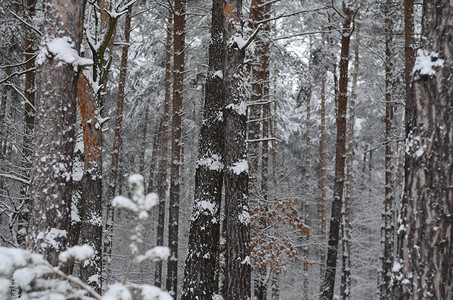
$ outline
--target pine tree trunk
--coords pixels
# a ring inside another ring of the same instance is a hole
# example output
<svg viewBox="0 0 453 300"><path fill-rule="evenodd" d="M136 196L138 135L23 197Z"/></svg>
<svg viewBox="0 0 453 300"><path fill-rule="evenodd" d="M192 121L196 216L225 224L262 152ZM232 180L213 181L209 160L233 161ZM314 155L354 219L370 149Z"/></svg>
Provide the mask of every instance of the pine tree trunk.
<svg viewBox="0 0 453 300"><path fill-rule="evenodd" d="M393 137L393 124L394 110L392 90L393 72L393 53L392 49L393 37L393 22L390 13L392 4L391 0L387 0L384 6L385 26L385 105L386 109L385 126L385 160L384 164L385 182L385 187L384 210L382 216L381 241L383 245L382 268L380 279L380 299L385 300L390 298L390 293L391 275L393 256L393 238L394 232L393 215L394 193L394 180L393 145L392 141Z"/></svg>
<svg viewBox="0 0 453 300"><path fill-rule="evenodd" d="M243 37L242 26L242 0L226 0L223 8L224 18L224 26L225 60L223 77L225 84L225 107L224 111L225 131L225 148L224 157L225 161L224 174L226 210L226 257L225 280L225 299L248 300L251 296L250 233L250 217L248 201L248 167L246 147L246 120L245 97L243 83L243 65L245 52L233 39Z"/></svg>
<svg viewBox="0 0 453 300"><path fill-rule="evenodd" d="M34 35L30 32L26 32L25 49L25 67L28 71L25 75L25 89L24 94L27 101L24 107L25 111L23 145L23 151L22 166L24 170L24 177L27 178L30 176L30 171L33 151L32 147L34 138L33 139L35 113L34 109L35 105L35 71L31 70L35 67L34 48ZM28 229L30 200L26 200L25 206L20 215L20 220L18 226L18 235L17 237L19 245L24 245L27 234L26 233ZM25 11L29 19L34 18L36 0L27 0ZM25 198L29 198L29 185L27 184L21 187L21 195Z"/></svg>
<svg viewBox="0 0 453 300"><path fill-rule="evenodd" d="M150 104L147 104L145 109L144 124L144 125L142 133L142 141L141 145L140 156L139 173L143 175L145 170L145 166L146 146L147 136L148 126L149 120Z"/></svg>
<svg viewBox="0 0 453 300"><path fill-rule="evenodd" d="M172 135L171 144L172 148L171 161L170 192L168 234L168 245L170 249L171 255L167 265L167 280L166 289L171 292L176 299L177 297L178 261L178 245L179 211L181 182L182 156L183 152L182 133L182 115L184 87L185 53L186 48L185 44L186 22L186 0L175 0L174 4L173 45L174 54L173 67L173 83L172 116Z"/></svg>
<svg viewBox="0 0 453 300"><path fill-rule="evenodd" d="M404 0L404 23L405 45L405 76L406 106L405 115L406 135L408 134L411 127L413 126L409 123L412 121L412 117L414 113L415 107L414 97L412 87L412 76L411 74L414 66L415 56L415 50L414 27L414 0Z"/></svg>
<svg viewBox="0 0 453 300"><path fill-rule="evenodd" d="M355 104L357 97L356 91L359 72L359 57L360 35L360 25L358 22L355 26L356 36L354 52L354 70L352 82L351 93L349 104L349 111L347 139L346 177L344 203L342 213L343 213L342 220L342 269L341 284L340 299L346 300L350 299L351 287L351 233L352 229L351 220L352 216L351 211L351 199L353 183L353 167L354 145Z"/></svg>
<svg viewBox="0 0 453 300"><path fill-rule="evenodd" d="M208 76L205 86L205 98L203 112L203 120L200 134L198 154L198 159L195 176L194 208L191 221L189 237L189 252L186 260L182 300L189 300L193 299L208 300L213 299L214 295L219 294L219 265L218 258L219 254L220 216L220 210L223 180L223 159L224 145L222 112L225 100L223 80L222 71L224 67L223 17L222 2L214 0L212 6L211 42L209 48L209 65Z"/></svg>
<svg viewBox="0 0 453 300"><path fill-rule="evenodd" d="M127 70L128 54L130 38L132 11L132 4L127 11L125 22L124 33L125 45L123 46L120 65L119 83L116 110L116 115L114 137L111 160L107 198L104 240L104 258L106 270L110 270L113 236L114 210L111 204L113 199L115 196L118 180L118 170L120 158L120 154L122 150L122 135L121 137L123 118L123 108L124 104L126 80ZM110 271L107 271L107 284L110 280Z"/></svg>
<svg viewBox="0 0 453 300"><path fill-rule="evenodd" d="M320 166L319 181L320 195L317 210L318 214L318 218L320 223L319 233L322 241L326 240L327 234L327 223L326 225L327 218L326 213L327 183L326 170L327 166L326 153L326 78L327 74L324 72L321 79L321 92L320 99L321 103L320 114L321 121L320 122ZM319 262L320 260L320 272L321 280L324 276L325 270L325 266L324 264L326 260L325 251L321 248Z"/></svg>
<svg viewBox="0 0 453 300"><path fill-rule="evenodd" d="M327 257L325 274L322 286L322 291L320 296L320 300L332 300L334 292L337 261L341 212L343 197L345 174L345 159L346 121L347 99L349 53L352 11L347 7L344 8L345 19L343 25L341 44L341 56L339 66L339 93L338 97L336 123L337 121L337 127L335 167L334 198L332 204L332 210L330 224Z"/></svg>
<svg viewBox="0 0 453 300"><path fill-rule="evenodd" d="M33 152L33 159L31 177L32 212L30 220L29 247L36 252L44 254L51 264L58 265L58 254L66 249L71 218L72 176L72 168L75 138L77 73L72 65L51 57L45 57L38 67L36 75L37 84L36 139L36 145ZM43 41L51 41L57 38L68 37L74 42L76 51L80 48L85 1L53 0L47 0L44 6Z"/></svg>
<svg viewBox="0 0 453 300"><path fill-rule="evenodd" d="M452 227L453 203L453 126L453 91L451 87L451 79L453 75L453 62L451 42L453 38L453 28L451 24L453 17L453 6L444 1L434 0L423 2L422 32L421 49L418 50L413 76L414 112L406 145L407 163L405 167L407 174L403 199L399 240L398 257L393 267L395 279L392 298L401 300L424 299L453 299L453 244ZM429 65L429 69L426 68L426 61ZM425 62L423 66L420 62Z"/></svg>
<svg viewBox="0 0 453 300"><path fill-rule="evenodd" d="M269 181L269 125L271 121L270 110L269 88L270 84L269 80L270 74L269 67L270 45L269 41L270 27L270 22L261 23L262 28L255 38L255 46L253 56L253 62L250 69L252 93L251 97L251 101L257 103L250 108L249 122L252 122L249 131L248 139L253 140L263 139L261 142L257 141L251 144L252 152L252 167L250 171L251 176L250 180L254 179L255 185L255 192L259 197L258 201L261 202L262 206L265 211L269 209L268 205ZM271 15L272 4L264 0L252 0L250 9L251 29L255 31L261 22L270 19ZM259 300L265 300L267 296L267 285L269 280L266 268L257 269L254 287L254 296ZM263 220L260 227L267 228L266 220ZM261 161L261 169L258 168Z"/></svg>
<svg viewBox="0 0 453 300"><path fill-rule="evenodd" d="M89 264L85 267L80 269L80 276L83 281L89 283L99 291L101 290L102 258L102 185L102 176L101 172L102 160L102 136L101 127L97 115L99 108L96 102L96 96L89 81L83 72L81 73L78 82L78 99L81 115L83 131L84 153L84 173L81 183L81 209L80 214L81 222L80 238L82 244L88 244L94 248L97 254L89 260ZM89 277L97 280L89 282ZM98 277L91 277L94 275L98 275Z"/></svg>
<svg viewBox="0 0 453 300"><path fill-rule="evenodd" d="M165 203L167 196L168 182L167 177L169 141L169 133L170 111L172 96L172 79L172 63L173 27L173 15L170 9L168 12L167 25L166 50L165 67L166 65L165 76L165 89L164 110L161 122L161 130L159 131L161 134L161 151L159 165L159 170L157 187L157 191L159 198L158 214L157 237L157 245L163 245L164 239L165 209ZM162 283L162 266L160 263L156 266L155 273L155 285L160 287ZM151 192L153 186L150 175L150 182L148 188L148 192ZM153 172L153 164L150 171L151 175ZM155 153L153 146L153 160Z"/></svg>

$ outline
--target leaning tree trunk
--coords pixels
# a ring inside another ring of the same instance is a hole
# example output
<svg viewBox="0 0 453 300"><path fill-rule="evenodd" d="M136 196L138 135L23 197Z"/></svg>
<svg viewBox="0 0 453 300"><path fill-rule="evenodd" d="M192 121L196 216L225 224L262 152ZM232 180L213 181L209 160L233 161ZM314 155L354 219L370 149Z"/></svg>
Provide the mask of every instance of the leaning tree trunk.
<svg viewBox="0 0 453 300"><path fill-rule="evenodd" d="M398 256L393 266L395 280L393 288L392 298L401 300L424 299L453 299L453 230L452 226L453 204L453 113L453 91L451 83L453 72L452 42L453 38L453 5L452 1L432 0L434 1L424 1L423 8L421 49L418 50L413 75L414 112L406 146L407 162L406 169L407 175L404 191L399 240Z"/></svg>
<svg viewBox="0 0 453 300"><path fill-rule="evenodd" d="M36 77L37 81L36 143L33 153L33 159L31 177L32 212L30 220L29 246L32 250L44 254L51 264L58 265L58 254L66 249L70 224L72 188L72 168L75 136L76 110L76 89L78 73L73 71L79 61L77 57L75 63L69 63L59 58L58 53L52 52L53 47L48 47L53 43L66 43L70 48L70 43L74 43L73 48L75 57L80 47L85 1L53 0L47 0L44 6L43 40L46 44L47 53L42 52L38 59L38 65Z"/></svg>
<svg viewBox="0 0 453 300"><path fill-rule="evenodd" d="M334 198L332 204L332 210L330 222L329 236L325 274L323 282L322 281L320 300L332 300L334 292L339 238L339 233L345 176L345 159L346 149L345 145L346 135L346 122L347 100L349 53L352 11L346 6L344 10L345 16L343 26L341 44L341 56L339 66L339 92L337 104L337 113L336 120L337 126L335 166Z"/></svg>
<svg viewBox="0 0 453 300"><path fill-rule="evenodd" d="M177 297L178 261L178 241L179 215L181 180L181 174L183 155L182 130L182 117L184 86L185 54L186 46L185 47L186 25L186 0L175 0L174 5L173 42L174 57L173 64L173 83L172 116L172 135L171 144L172 148L171 159L170 194L169 211L168 236L168 246L172 255L167 264L167 280L166 289L171 292L176 299Z"/></svg>
<svg viewBox="0 0 453 300"><path fill-rule="evenodd" d="M194 208L191 221L189 237L189 252L186 260L182 300L198 299L203 300L209 300L219 293L219 265L218 258L219 254L220 220L220 210L223 180L223 157L224 148L223 125L222 111L224 106L224 88L222 72L224 65L223 20L222 1L213 0L212 9L211 42L209 48L209 65L208 76L205 86L205 98L203 112L203 120L200 134L197 164L195 178Z"/></svg>
<svg viewBox="0 0 453 300"><path fill-rule="evenodd" d="M225 141L224 162L224 173L226 212L226 244L225 293L225 299L232 299L243 300L250 299L251 290L250 240L250 220L248 200L248 167L246 147L246 112L243 70L245 51L238 42L242 40L242 0L226 0L223 8L224 18L223 32L225 47L225 60L223 73L225 88L225 97L224 120L225 124L224 135Z"/></svg>
<svg viewBox="0 0 453 300"><path fill-rule="evenodd" d="M342 263L341 284L340 299L346 300L350 299L351 285L351 233L352 229L351 220L352 216L351 209L351 198L353 183L353 167L354 145L355 104L357 97L357 84L359 72L359 57L360 35L360 24L356 23L356 36L354 52L354 70L352 82L350 102L348 110L349 114L348 120L347 145L346 172L345 195L342 213Z"/></svg>

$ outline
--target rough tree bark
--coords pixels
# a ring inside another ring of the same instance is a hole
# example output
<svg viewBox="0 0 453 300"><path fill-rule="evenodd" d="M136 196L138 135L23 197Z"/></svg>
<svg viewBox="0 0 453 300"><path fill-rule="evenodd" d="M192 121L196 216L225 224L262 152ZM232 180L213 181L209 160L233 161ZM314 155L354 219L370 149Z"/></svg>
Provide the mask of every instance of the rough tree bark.
<svg viewBox="0 0 453 300"><path fill-rule="evenodd" d="M38 65L36 77L37 83L36 142L33 152L33 159L31 177L32 212L30 220L30 227L29 247L36 252L43 253L52 265L58 264L58 254L66 248L70 223L72 188L72 168L75 136L76 108L76 89L78 73L73 71L77 64L73 63L68 63L60 59L56 52L52 52L53 47L47 47L47 55L41 55L37 60ZM68 42L68 48L72 42L75 56L80 46L85 3L81 0L48 0L44 2L43 43L49 46L53 42Z"/></svg>
<svg viewBox="0 0 453 300"><path fill-rule="evenodd" d="M383 245L382 266L380 277L380 283L379 292L381 300L385 300L390 298L391 271L392 270L394 233L393 215L394 193L394 182L393 178L394 174L393 149L393 125L394 110L392 90L393 80L393 53L392 49L393 39L393 22L391 14L392 0L387 0L384 5L384 20L385 43L385 108L386 112L385 119L385 147L384 170L385 175L384 196L384 210L382 214L381 241Z"/></svg>
<svg viewBox="0 0 453 300"><path fill-rule="evenodd" d="M167 278L166 289L171 292L176 299L177 297L178 261L178 245L179 209L181 182L181 174L183 155L182 128L182 115L184 87L185 53L186 48L185 44L186 28L186 0L174 0L173 47L173 88L172 111L172 132L171 147L172 145L171 160L170 191L169 213L168 234L168 247L170 248L171 256L167 265Z"/></svg>
<svg viewBox="0 0 453 300"><path fill-rule="evenodd" d="M224 120L225 124L224 135L225 141L224 162L224 173L226 212L226 251L225 256L226 260L225 277L225 299L248 300L251 296L250 234L250 218L248 200L248 167L246 147L246 109L243 82L243 64L246 50L241 47L243 39L242 16L242 0L226 0L223 8L224 20L223 32L225 47L225 60L223 73L225 88L225 97Z"/></svg>
<svg viewBox="0 0 453 300"><path fill-rule="evenodd" d="M453 1L434 0L423 2L423 9L421 49L417 51L412 85L414 98L414 109L406 145L407 163L405 167L407 174L404 190L403 203L400 219L398 256L393 266L394 281L392 298L401 300L424 299L453 299L453 237L452 233L453 197L453 88L451 81L453 70L452 44L453 40Z"/></svg>
<svg viewBox="0 0 453 300"><path fill-rule="evenodd" d="M252 150L252 167L250 171L250 180L254 179L254 189L264 210L268 210L269 176L269 124L272 120L270 116L269 79L270 75L269 66L270 44L269 33L270 35L270 22L261 23L265 20L270 19L271 15L272 4L264 0L254 0L251 2L250 15L250 26L252 30L257 30L258 26L261 26L261 30L256 36L252 63L250 68L251 86L252 90L251 101L257 103L250 107L249 121L249 134L248 138L251 140L263 140L254 142L249 146ZM254 297L260 300L266 299L269 276L266 268L259 268L256 273L254 288ZM262 220L261 228L266 228L266 220ZM258 168L261 161L261 169Z"/></svg>
<svg viewBox="0 0 453 300"><path fill-rule="evenodd" d="M189 237L189 252L186 260L182 300L198 299L203 300L209 300L219 293L219 285L218 281L219 263L220 211L223 181L223 154L224 150L223 123L222 112L225 100L223 80L224 56L223 25L223 1L212 0L211 42L209 48L209 67L207 80L205 86L205 98L203 110L203 120L200 134L197 164L195 178L194 208L191 221Z"/></svg>
<svg viewBox="0 0 453 300"><path fill-rule="evenodd" d="M345 174L345 159L346 121L348 76L349 54L351 31L351 24L353 13L349 6L344 6L344 13L345 17L342 30L341 49L341 53L339 67L339 88L337 106L336 124L337 124L335 159L335 169L334 198L332 204L332 210L330 222L329 236L325 274L323 282L322 281L320 300L332 300L334 292L337 261L341 212L343 197Z"/></svg>
<svg viewBox="0 0 453 300"><path fill-rule="evenodd" d="M327 75L325 71L321 76L321 87L320 100L321 104L320 111L320 119L321 117L320 126L320 164L319 183L320 195L318 204L317 209L318 218L320 223L319 232L322 241L326 240L327 234L327 229L326 204L327 192L326 190L327 186L326 167L327 169L326 150L326 77ZM323 278L325 269L324 263L326 259L325 252L321 248L320 255L320 272L321 278Z"/></svg>
<svg viewBox="0 0 453 300"><path fill-rule="evenodd" d="M345 193L342 215L342 263L341 284L340 299L346 300L350 299L351 285L351 233L352 229L351 220L352 216L351 209L351 199L353 183L353 167L354 145L355 106L355 104L357 97L357 84L359 72L359 59L360 37L360 24L357 22L355 29L356 38L354 48L354 67L350 99L348 112L349 112L348 122L347 141L346 174Z"/></svg>
<svg viewBox="0 0 453 300"><path fill-rule="evenodd" d="M25 74L25 88L24 93L26 101L24 107L25 115L24 122L23 149L22 165L24 172L24 177L28 179L31 166L32 155L33 151L32 147L34 138L33 139L35 115L35 72L33 69L35 65L35 50L34 35L30 30L26 33L25 48L25 66L26 70L30 70ZM24 245L27 234L29 217L29 212L30 204L28 198L20 215L20 221L18 225L18 233L17 238L19 245ZM27 0L25 10L28 19L32 19L36 12L36 0ZM29 185L23 185L21 188L21 195L27 199L29 196Z"/></svg>

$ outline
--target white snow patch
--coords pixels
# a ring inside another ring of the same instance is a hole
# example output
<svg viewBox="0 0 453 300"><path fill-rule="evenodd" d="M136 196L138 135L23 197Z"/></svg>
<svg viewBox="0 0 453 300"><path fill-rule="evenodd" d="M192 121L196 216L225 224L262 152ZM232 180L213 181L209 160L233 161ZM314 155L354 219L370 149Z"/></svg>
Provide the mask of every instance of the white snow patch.
<svg viewBox="0 0 453 300"><path fill-rule="evenodd" d="M238 104L230 104L226 106L226 109L231 109L235 111L240 115L246 115L246 105L245 101L242 101Z"/></svg>
<svg viewBox="0 0 453 300"><path fill-rule="evenodd" d="M221 156L216 154L214 154L210 157L208 157L200 159L197 161L197 165L200 166L206 166L208 169L213 170L219 171L220 170L223 168L223 165L221 161Z"/></svg>
<svg viewBox="0 0 453 300"><path fill-rule="evenodd" d="M139 255L137 258L137 262L141 262L148 259L154 262L163 261L167 260L170 255L170 251L168 247L162 246L157 246L148 251L143 255Z"/></svg>
<svg viewBox="0 0 453 300"><path fill-rule="evenodd" d="M52 59L60 61L59 66L62 65L63 62L74 66L75 72L79 66L86 66L94 64L92 60L80 57L78 53L74 48L75 44L70 37L64 36L66 37L61 37L55 38L46 43L40 50L36 59L36 64L41 65L45 61L47 57L51 57Z"/></svg>
<svg viewBox="0 0 453 300"><path fill-rule="evenodd" d="M395 261L392 268L392 272L399 272L401 270L402 266L400 263L396 262Z"/></svg>
<svg viewBox="0 0 453 300"><path fill-rule="evenodd" d="M105 294L101 299L102 300L132 300L132 296L130 292L124 285L117 283L112 285L111 285L108 290Z"/></svg>
<svg viewBox="0 0 453 300"><path fill-rule="evenodd" d="M211 215L215 215L217 211L217 209L215 203L214 203L204 200L200 201L197 201L196 203L197 209L198 209L202 211L209 211Z"/></svg>
<svg viewBox="0 0 453 300"><path fill-rule="evenodd" d="M218 70L213 73L213 77L220 77L218 78L223 79L223 70Z"/></svg>
<svg viewBox="0 0 453 300"><path fill-rule="evenodd" d="M10 287L11 283L8 279L4 278L0 278L0 299L8 299L10 296Z"/></svg>
<svg viewBox="0 0 453 300"><path fill-rule="evenodd" d="M238 215L238 217L240 222L245 225L249 224L251 220L251 217L248 211L244 210Z"/></svg>
<svg viewBox="0 0 453 300"><path fill-rule="evenodd" d="M95 252L93 248L86 244L79 246L74 246L69 248L65 251L59 254L59 260L62 262L66 262L71 259L73 258L78 261L82 261L87 259L91 257L95 254Z"/></svg>
<svg viewBox="0 0 453 300"><path fill-rule="evenodd" d="M167 293L162 291L157 287L149 285L141 285L143 300L172 300L173 298Z"/></svg>
<svg viewBox="0 0 453 300"><path fill-rule="evenodd" d="M242 174L240 173L244 172L248 173L249 168L248 161L244 159L234 163L230 168L236 175Z"/></svg>
<svg viewBox="0 0 453 300"><path fill-rule="evenodd" d="M436 67L442 67L444 64L444 60L439 58L439 54L435 52L428 53L428 51L422 49L418 49L420 50L417 50L417 55L412 73L413 74L418 71L421 75L435 75L436 71L433 69Z"/></svg>

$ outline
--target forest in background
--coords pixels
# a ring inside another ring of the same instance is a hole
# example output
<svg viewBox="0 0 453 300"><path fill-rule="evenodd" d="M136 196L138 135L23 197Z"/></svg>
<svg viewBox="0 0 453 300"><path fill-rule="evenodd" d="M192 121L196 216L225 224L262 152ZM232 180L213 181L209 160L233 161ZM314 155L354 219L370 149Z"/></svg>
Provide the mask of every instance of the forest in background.
<svg viewBox="0 0 453 300"><path fill-rule="evenodd" d="M0 272L0 297L17 299L170 299L284 299L453 299L452 209L453 199L452 93L449 82L453 61L451 56L453 5L449 0L418 1L410 0L305 0L213 0L5 0L0 3L0 86L0 247ZM34 257L28 250L44 255Z"/></svg>

